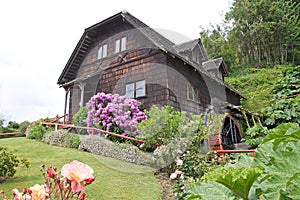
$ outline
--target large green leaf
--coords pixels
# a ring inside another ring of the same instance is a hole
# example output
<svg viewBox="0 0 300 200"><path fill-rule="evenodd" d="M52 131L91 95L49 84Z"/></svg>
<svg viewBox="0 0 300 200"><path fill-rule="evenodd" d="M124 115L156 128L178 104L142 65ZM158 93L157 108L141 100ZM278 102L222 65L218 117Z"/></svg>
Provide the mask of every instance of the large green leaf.
<svg viewBox="0 0 300 200"><path fill-rule="evenodd" d="M287 189L288 197L290 197L292 199L300 199L300 182L299 184L300 176L300 172L296 174L289 180L289 181L287 185Z"/></svg>
<svg viewBox="0 0 300 200"><path fill-rule="evenodd" d="M288 199L288 195L293 197L300 193L300 188L295 182L299 176L300 168L299 162L300 158L300 141L299 137L300 133L300 128L296 129L295 124L284 124L276 128L276 129L264 142L256 151L255 159L254 160L253 165L258 165L264 167L264 172L259 178L256 193L257 191L257 195L262 195L268 199Z"/></svg>
<svg viewBox="0 0 300 200"><path fill-rule="evenodd" d="M253 184L264 170L260 167L240 167L232 168L234 167L229 167L227 168L218 168L204 175L204 179L208 181L212 181L217 182L225 186L229 189L235 194L244 199L248 199L249 192Z"/></svg>
<svg viewBox="0 0 300 200"><path fill-rule="evenodd" d="M206 200L204 199L211 200L211 199L218 200L225 200L223 199L230 200L235 200L240 199L235 195L227 188L223 185L215 182L199 182L197 183L196 183L190 188L189 193L186 199L189 200L196 200L201 199Z"/></svg>
<svg viewBox="0 0 300 200"><path fill-rule="evenodd" d="M299 125L295 123L286 123L278 126L271 131L270 132L264 139L262 143L265 143L269 141L273 141L274 148L278 148L276 147L281 143L295 142L300 140L300 132ZM298 131L294 131L297 130L298 128Z"/></svg>

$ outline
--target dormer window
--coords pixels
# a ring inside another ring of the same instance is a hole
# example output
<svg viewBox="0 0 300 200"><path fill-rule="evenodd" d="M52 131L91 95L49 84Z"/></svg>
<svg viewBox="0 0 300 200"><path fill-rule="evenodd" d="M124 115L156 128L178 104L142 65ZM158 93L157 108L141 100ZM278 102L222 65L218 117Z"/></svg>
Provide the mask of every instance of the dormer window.
<svg viewBox="0 0 300 200"><path fill-rule="evenodd" d="M100 59L106 57L107 57L107 44L103 44L105 45L100 46L98 50L98 57L96 58Z"/></svg>
<svg viewBox="0 0 300 200"><path fill-rule="evenodd" d="M118 52L126 50L126 37L123 37L123 38L116 40L115 47L115 53L119 53Z"/></svg>

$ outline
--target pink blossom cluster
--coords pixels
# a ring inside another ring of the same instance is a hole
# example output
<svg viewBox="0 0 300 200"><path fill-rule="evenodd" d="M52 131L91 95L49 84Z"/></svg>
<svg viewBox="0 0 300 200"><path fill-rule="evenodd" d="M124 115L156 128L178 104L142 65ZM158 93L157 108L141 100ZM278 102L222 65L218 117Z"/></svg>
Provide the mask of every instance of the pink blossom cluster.
<svg viewBox="0 0 300 200"><path fill-rule="evenodd" d="M146 116L144 112L140 111L138 107L138 102L134 99L127 99L126 96L121 96L117 94L112 94L98 93L91 98L89 102L87 102L86 106L88 110L88 115L85 121L88 127L96 127L108 131L118 133L123 135L127 135L136 136L137 134L137 125L138 123L146 120Z"/></svg>
<svg viewBox="0 0 300 200"><path fill-rule="evenodd" d="M177 170L170 175L170 179L174 180L175 179L179 176L180 179L183 179L183 172L181 170ZM183 164L183 160L181 160L178 156L175 160L176 165L178 166L182 166Z"/></svg>
<svg viewBox="0 0 300 200"><path fill-rule="evenodd" d="M46 183L41 185L37 184L29 188L30 189L23 188L22 192L20 192L16 189L11 190L14 197L13 200L42 200L57 199L66 200L71 199L84 200L86 195L84 192L85 186L92 183L94 180L93 172L94 173L93 169L87 165L75 160L71 162L66 164L62 167L61 172L62 177L56 172L56 168L48 167L46 170L45 165L42 165L41 170L43 174ZM9 200L4 194L3 190L0 190L0 198L2 195L2 199Z"/></svg>

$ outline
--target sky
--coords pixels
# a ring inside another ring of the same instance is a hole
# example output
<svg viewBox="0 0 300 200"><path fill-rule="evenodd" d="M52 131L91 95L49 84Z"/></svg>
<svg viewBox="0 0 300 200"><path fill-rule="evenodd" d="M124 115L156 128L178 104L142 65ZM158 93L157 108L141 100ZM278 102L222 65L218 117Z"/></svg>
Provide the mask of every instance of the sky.
<svg viewBox="0 0 300 200"><path fill-rule="evenodd" d="M1 0L0 5L0 118L9 121L21 122L26 120L33 121L46 117L54 117L58 115L63 115L65 94L64 89L57 86L57 81L72 52L85 29L121 11L127 11L152 28L170 30L192 39L198 38L201 27L209 28L211 24L221 23L224 15L229 9L231 0L190 0L186 1L168 0L153 0L149 1L135 0L79 0Z"/></svg>

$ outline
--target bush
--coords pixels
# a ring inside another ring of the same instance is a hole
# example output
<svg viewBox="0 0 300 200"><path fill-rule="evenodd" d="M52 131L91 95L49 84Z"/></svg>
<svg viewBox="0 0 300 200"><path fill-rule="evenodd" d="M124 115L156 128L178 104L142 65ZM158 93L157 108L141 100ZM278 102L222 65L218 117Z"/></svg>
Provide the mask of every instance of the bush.
<svg viewBox="0 0 300 200"><path fill-rule="evenodd" d="M88 111L86 107L81 107L75 115L73 116L72 120L72 124L78 126L86 127L87 125L85 121L88 115ZM88 134L87 130L83 129L75 129L75 132L78 134Z"/></svg>
<svg viewBox="0 0 300 200"><path fill-rule="evenodd" d="M79 136L68 132L69 131L63 130L57 130L59 131L54 131L46 133L43 137L42 141L46 143L47 144L64 147L73 148L78 148L80 143L80 139Z"/></svg>
<svg viewBox="0 0 300 200"><path fill-rule="evenodd" d="M146 112L147 116L147 120L138 124L138 129L139 137L145 140L145 143L141 145L141 148L147 151L152 151L157 147L155 146L168 145L172 141L182 138L190 139L194 137L201 128L202 124L202 120L201 115L192 115L191 113L189 117L186 112L173 111L173 107L169 106L165 106L161 108L156 106L152 106L150 110Z"/></svg>
<svg viewBox="0 0 300 200"><path fill-rule="evenodd" d="M24 164L27 168L29 167L29 163L27 159L24 158L20 160L16 155L9 151L4 147L0 147L0 177L2 177L6 179L14 176L16 172L16 168L20 165L18 164Z"/></svg>
<svg viewBox="0 0 300 200"><path fill-rule="evenodd" d="M111 94L99 93L94 95L86 105L88 110L88 116L86 120L87 126L90 127L94 126L103 130L113 132L118 134L127 135L133 137L135 137L137 133L136 128L137 124L142 121L146 120L146 116L144 112L140 111L138 107L138 102L134 99L127 99L126 96L120 96L117 94ZM118 140L120 138L113 138Z"/></svg>
<svg viewBox="0 0 300 200"><path fill-rule="evenodd" d="M39 120L34 122L26 128L25 135L27 135L27 138L31 139L42 140L43 136L46 132L53 131L54 129L55 128L41 125L41 122L49 122L52 120L48 118L43 119L43 118Z"/></svg>
<svg viewBox="0 0 300 200"><path fill-rule="evenodd" d="M142 165L149 164L150 160L146 158L144 153L135 146L134 146L130 144L123 143L119 144L113 142L103 137L99 136L84 136L84 138L82 138L79 146L79 150L87 151L94 154L101 155L108 157L110 157L124 161Z"/></svg>

